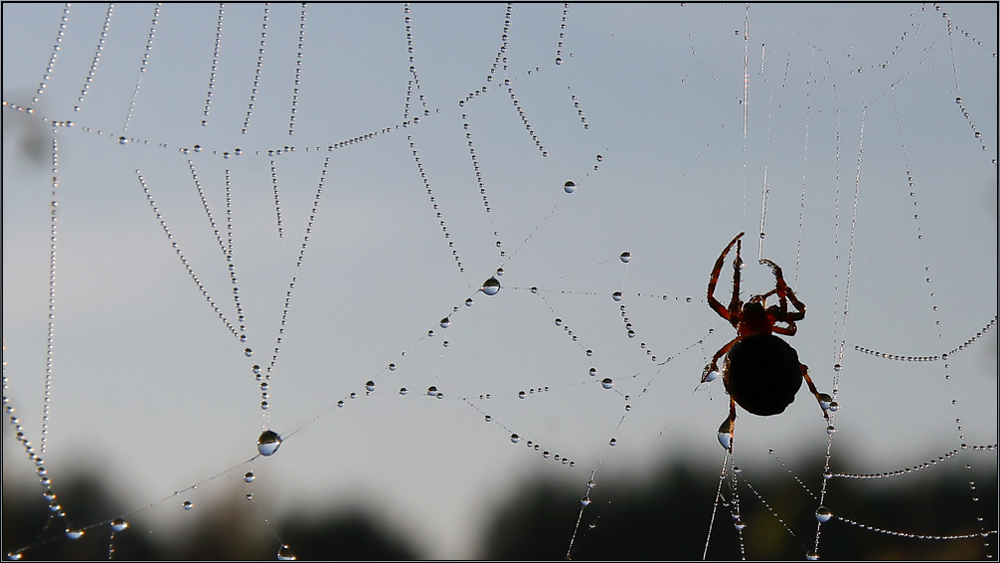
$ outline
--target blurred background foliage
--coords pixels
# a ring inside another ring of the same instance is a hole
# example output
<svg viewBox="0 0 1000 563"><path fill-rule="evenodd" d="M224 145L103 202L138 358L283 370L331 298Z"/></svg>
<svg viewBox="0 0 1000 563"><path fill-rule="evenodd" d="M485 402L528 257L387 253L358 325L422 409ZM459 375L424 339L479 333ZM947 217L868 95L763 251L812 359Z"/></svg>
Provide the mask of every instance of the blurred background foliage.
<svg viewBox="0 0 1000 563"><path fill-rule="evenodd" d="M112 537L107 524L89 529L81 539L71 541L63 534L68 522L52 517L46 501L34 486L19 488L8 482L3 491L3 552L31 545L22 555L25 559L68 560L106 559L113 545L113 559L274 559L280 545L267 528L270 524L301 560L395 560L424 558L419 544L362 508L308 506L298 513L274 517L272 522L238 491L230 489L220 498L188 513L194 525L155 537L136 525ZM678 464L660 468L651 479L604 475L592 491L573 547L573 560L701 560L719 478L719 468ZM829 508L837 515L889 530L918 534L953 535L979 532L974 522L981 517L984 530L997 529L997 473L966 472L960 459L953 464L894 479L893 487L859 480L833 479L828 483L838 504ZM744 470L740 475L739 496L744 523L743 543L747 559L802 560L815 541L817 501L809 495L818 493L819 483L798 482L787 470ZM584 493L536 479L511 492L508 504L492 516L480 539L480 557L487 559L532 560L564 560ZM870 560L986 559L996 553L996 536L948 541L896 537L864 529L833 519L822 526L821 554L823 559ZM110 494L111 486L89 472L62 479L59 500L74 523L107 521L126 512L124 503ZM740 559L740 543L727 506L719 504L707 556L709 560ZM821 475L821 467L796 467L794 475ZM728 498L730 487L727 479L722 491Z"/></svg>

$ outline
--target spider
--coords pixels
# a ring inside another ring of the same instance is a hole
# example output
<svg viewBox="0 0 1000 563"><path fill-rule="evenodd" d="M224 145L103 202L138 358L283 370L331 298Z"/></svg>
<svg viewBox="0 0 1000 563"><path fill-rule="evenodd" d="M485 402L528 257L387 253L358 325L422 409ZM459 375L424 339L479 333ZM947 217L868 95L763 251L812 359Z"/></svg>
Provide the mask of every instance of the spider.
<svg viewBox="0 0 1000 563"><path fill-rule="evenodd" d="M745 233L740 232L725 248L717 259L708 284L707 294L709 306L731 323L738 335L718 350L703 371L702 382L712 381L719 373L718 361L726 354L722 372L724 385L730 397L730 413L719 429L719 440L723 447L731 451L737 404L750 413L760 416L769 416L782 413L793 401L804 379L823 410L824 417L828 420L832 402L830 395L818 392L808 373L807 366L800 363L795 349L774 333L793 337L797 331L796 321L804 319L806 308L783 278L781 268L770 260L760 259L761 263L770 267L775 277L775 288L763 294L751 296L747 303L740 300L741 238ZM735 243L736 247L734 266L732 298L727 308L713 296L725 259ZM772 296L777 296L778 304L766 306L766 300ZM794 309L789 311L789 301Z"/></svg>

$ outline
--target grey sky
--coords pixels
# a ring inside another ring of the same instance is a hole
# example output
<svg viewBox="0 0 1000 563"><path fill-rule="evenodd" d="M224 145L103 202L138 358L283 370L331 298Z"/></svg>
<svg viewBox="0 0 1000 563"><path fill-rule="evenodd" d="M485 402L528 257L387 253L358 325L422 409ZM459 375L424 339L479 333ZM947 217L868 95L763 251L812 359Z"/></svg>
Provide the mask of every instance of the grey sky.
<svg viewBox="0 0 1000 563"><path fill-rule="evenodd" d="M316 501L372 503L389 522L413 533L435 558L468 556L479 525L533 473L583 487L595 468L601 476L638 473L667 458L723 459L715 434L729 407L720 381L693 394L705 361L734 333L705 303L705 286L715 258L736 232L745 231L744 296L773 288L771 273L757 262L764 179L768 187L762 255L778 263L809 310L792 342L822 392L830 392L840 362L833 464L841 471L878 472L915 465L968 444L997 441L995 335L942 362L896 362L858 353L855 345L900 355L934 356L955 348L996 319L997 4L922 5L572 5L562 31L562 4L513 5L504 62L499 61L506 5L343 5L309 5L299 60L300 6L272 6L258 74L262 5L227 5L213 80L218 5L163 5L142 73L153 5L115 5L90 88L78 101L95 56L107 5L72 6L54 67L31 117L4 107L3 313L7 391L34 443L40 439L46 354L50 160L46 145L41 166L24 156L22 138L68 119L74 126L59 128L59 228L54 361L47 466L57 487L60 474L84 465L107 473L139 507L251 458L261 426L260 392L250 367L270 363L291 278L297 276L270 388L268 427L289 437L274 457L254 462L258 503L272 517ZM63 4L3 4L3 94L5 102L28 106L50 62ZM741 466L772 468L769 447L791 459L824 451L828 435L819 409L806 391L778 418L738 417L736 454ZM233 251L248 342L242 343L220 322L170 247L136 177L139 170L179 247L227 319L237 317L227 266L191 176L192 164L225 242L225 170L231 171ZM243 468L142 514L146 527L170 527L184 518L183 499L202 505L242 487ZM4 483L34 481L33 466L5 439ZM301 268L296 262L321 175L324 186ZM527 439L576 462L572 468L525 447ZM500 266L502 290L493 297L476 291ZM637 335L627 338L621 305ZM329 152L328 146L379 133ZM287 134L295 96L295 134ZM276 180L283 238L278 237ZM432 384L444 399L425 395Z"/></svg>

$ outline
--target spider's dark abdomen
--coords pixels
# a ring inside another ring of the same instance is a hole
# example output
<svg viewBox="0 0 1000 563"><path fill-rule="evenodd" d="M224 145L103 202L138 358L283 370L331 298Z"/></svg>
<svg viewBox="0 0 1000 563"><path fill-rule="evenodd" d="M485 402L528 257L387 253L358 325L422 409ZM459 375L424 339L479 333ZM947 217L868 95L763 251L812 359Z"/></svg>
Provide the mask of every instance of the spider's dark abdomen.
<svg viewBox="0 0 1000 563"><path fill-rule="evenodd" d="M731 397L744 409L751 413L761 416L768 416L782 413L788 405L792 403L803 379L801 368L796 351L784 340L772 334L752 334L742 338L728 351L724 373L724 384Z"/></svg>

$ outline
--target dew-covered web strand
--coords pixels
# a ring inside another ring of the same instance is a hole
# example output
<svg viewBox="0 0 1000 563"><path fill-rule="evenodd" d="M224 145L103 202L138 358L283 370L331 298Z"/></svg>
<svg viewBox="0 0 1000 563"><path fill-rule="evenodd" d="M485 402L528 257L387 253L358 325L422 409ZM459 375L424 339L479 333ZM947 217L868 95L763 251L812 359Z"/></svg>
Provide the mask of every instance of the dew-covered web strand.
<svg viewBox="0 0 1000 563"><path fill-rule="evenodd" d="M53 379L56 308L56 295L57 279L56 279L59 206L59 172L58 127L52 126L51 161L51 180L49 234L49 272L48 295L48 312L44 394L43 401L43 409L40 442L40 450L42 454L46 453L49 429L51 398Z"/></svg>
<svg viewBox="0 0 1000 563"><path fill-rule="evenodd" d="M266 48L269 18L270 14L270 3L264 3L263 10L260 37L254 74L246 114L240 134L247 134L256 103L261 80L261 76Z"/></svg>
<svg viewBox="0 0 1000 563"><path fill-rule="evenodd" d="M298 110L300 89L302 79L301 75L304 56L307 8L307 3L301 3L299 18L299 30L296 54L295 71L293 86L289 119L288 134L293 135Z"/></svg>
<svg viewBox="0 0 1000 563"><path fill-rule="evenodd" d="M54 73L56 63L58 59L58 55L61 50L63 40L69 19L70 10L71 4L67 2L64 6L49 60L41 81L32 99L32 106L38 103L41 97L47 89L49 81Z"/></svg>
<svg viewBox="0 0 1000 563"><path fill-rule="evenodd" d="M218 7L212 60L210 69L202 120L201 121L201 126L207 126L210 114L213 97L216 85L216 81L220 63L220 55L225 12L225 3L219 3Z"/></svg>
<svg viewBox="0 0 1000 563"><path fill-rule="evenodd" d="M155 216L175 252L186 270L210 306L233 336L239 338L240 336L235 327L228 319L212 298L201 280L194 271L177 243L162 214L156 204L151 191L141 171L137 169L135 172L140 185Z"/></svg>
<svg viewBox="0 0 1000 563"><path fill-rule="evenodd" d="M95 77L101 55L104 49L106 40L114 9L114 3L109 3L101 31L97 43L91 64L77 100L77 103L73 109L78 112L82 110L82 106L86 96L88 94Z"/></svg>
<svg viewBox="0 0 1000 563"><path fill-rule="evenodd" d="M137 101L143 77L148 68L151 59L153 44L160 15L160 10L163 3L157 3L154 8L146 43L132 95L122 128L123 133L128 130Z"/></svg>
<svg viewBox="0 0 1000 563"><path fill-rule="evenodd" d="M283 306L272 356L261 381L259 377L262 398L260 406L262 411L263 425L266 430L268 419L269 400L268 383L276 367L279 354L288 319L293 291L298 279L298 273L292 276L285 294ZM304 231L295 264L295 271L298 272L303 263L315 222L318 215L319 207L328 173L331 157L327 156L324 160L310 212ZM259 368L254 367L255 376L261 376L257 372Z"/></svg>

